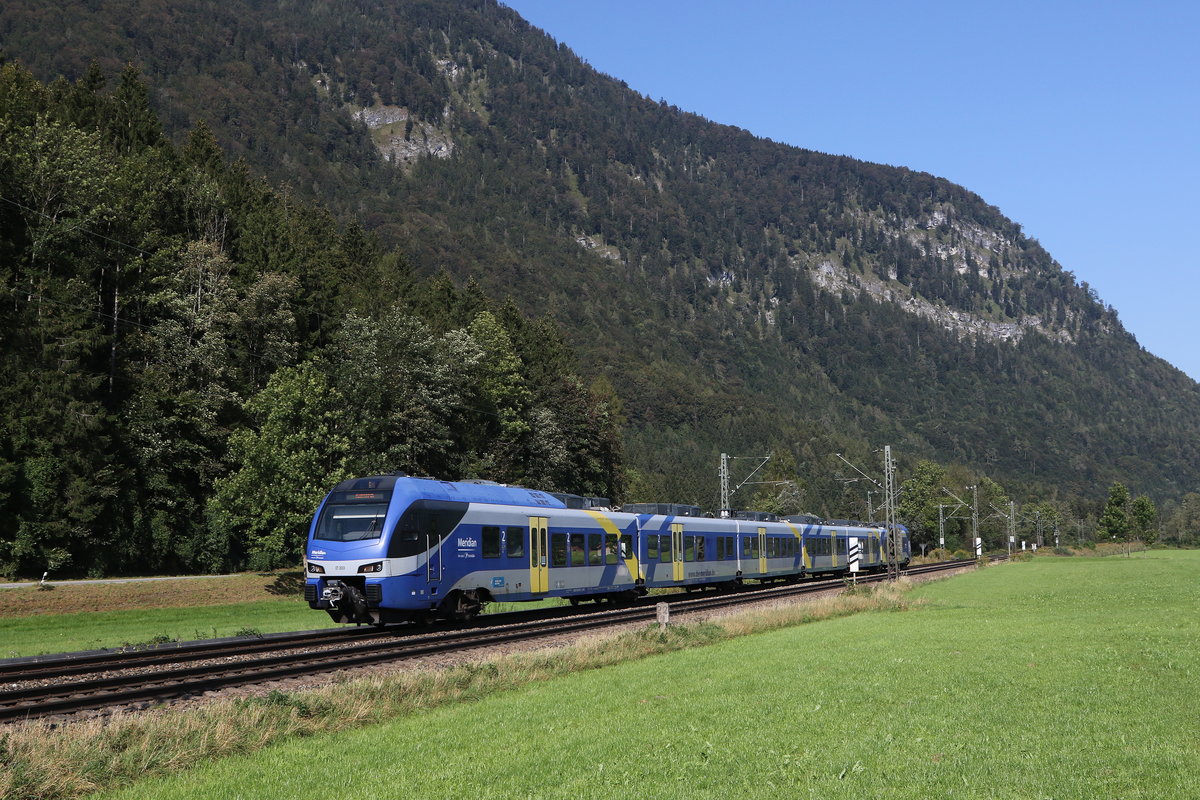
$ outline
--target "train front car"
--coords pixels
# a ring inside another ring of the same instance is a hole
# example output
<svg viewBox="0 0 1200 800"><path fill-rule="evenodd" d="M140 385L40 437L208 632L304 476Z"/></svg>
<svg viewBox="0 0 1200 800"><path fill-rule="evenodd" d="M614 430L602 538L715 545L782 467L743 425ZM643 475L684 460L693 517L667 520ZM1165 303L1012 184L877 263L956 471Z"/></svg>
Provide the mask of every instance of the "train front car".
<svg viewBox="0 0 1200 800"><path fill-rule="evenodd" d="M544 492L483 482L452 482L396 476L379 476L343 481L324 500L311 526L306 557L306 598L312 608L327 611L335 622L380 624L446 618L465 619L479 612L488 601L526 602L550 597L587 598L622 596L634 592L637 569L627 532L618 529L608 514L570 508L558 497Z"/></svg>

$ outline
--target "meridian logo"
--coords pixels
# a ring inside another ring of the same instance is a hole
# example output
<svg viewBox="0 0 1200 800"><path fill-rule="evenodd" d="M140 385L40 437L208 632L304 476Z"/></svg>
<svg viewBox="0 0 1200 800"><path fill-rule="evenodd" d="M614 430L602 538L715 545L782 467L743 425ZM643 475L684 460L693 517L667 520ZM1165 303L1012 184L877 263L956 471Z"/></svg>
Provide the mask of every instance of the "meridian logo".
<svg viewBox="0 0 1200 800"><path fill-rule="evenodd" d="M459 549L474 549L478 544L478 540L472 537L460 538L456 541Z"/></svg>

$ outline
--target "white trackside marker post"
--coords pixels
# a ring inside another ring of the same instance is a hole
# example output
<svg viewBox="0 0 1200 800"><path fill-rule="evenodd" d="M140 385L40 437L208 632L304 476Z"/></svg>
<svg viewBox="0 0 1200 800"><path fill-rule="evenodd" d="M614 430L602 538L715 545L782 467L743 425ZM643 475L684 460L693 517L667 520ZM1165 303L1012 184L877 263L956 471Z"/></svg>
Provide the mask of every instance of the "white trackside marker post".
<svg viewBox="0 0 1200 800"><path fill-rule="evenodd" d="M976 557L978 558L982 556L983 549L982 546L982 539L978 537L975 540L975 549Z"/></svg>

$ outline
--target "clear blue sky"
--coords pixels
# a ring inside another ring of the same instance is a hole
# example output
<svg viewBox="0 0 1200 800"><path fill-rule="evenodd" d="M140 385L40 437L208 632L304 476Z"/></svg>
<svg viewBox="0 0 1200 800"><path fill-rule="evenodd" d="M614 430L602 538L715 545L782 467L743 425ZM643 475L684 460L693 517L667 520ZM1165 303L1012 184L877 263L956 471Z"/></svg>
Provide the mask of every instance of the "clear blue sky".
<svg viewBox="0 0 1200 800"><path fill-rule="evenodd" d="M878 0L501 0L597 68L652 98L783 143L933 173L975 191L1040 241L1063 267L1090 284L1145 348L1200 380L1200 89L1200 2L1051 0L994 2Z"/></svg>

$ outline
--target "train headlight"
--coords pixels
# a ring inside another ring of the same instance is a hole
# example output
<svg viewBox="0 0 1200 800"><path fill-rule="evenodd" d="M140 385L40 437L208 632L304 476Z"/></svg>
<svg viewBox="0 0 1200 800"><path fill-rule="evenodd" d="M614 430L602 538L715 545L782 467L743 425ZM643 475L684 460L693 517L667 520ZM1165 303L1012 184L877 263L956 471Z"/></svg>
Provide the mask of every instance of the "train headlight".
<svg viewBox="0 0 1200 800"><path fill-rule="evenodd" d="M371 563L358 566L358 573L377 573L382 572L383 566L383 562L381 561Z"/></svg>
<svg viewBox="0 0 1200 800"><path fill-rule="evenodd" d="M325 570L323 566L312 562L308 562L307 567L307 571L311 574L324 574Z"/></svg>

